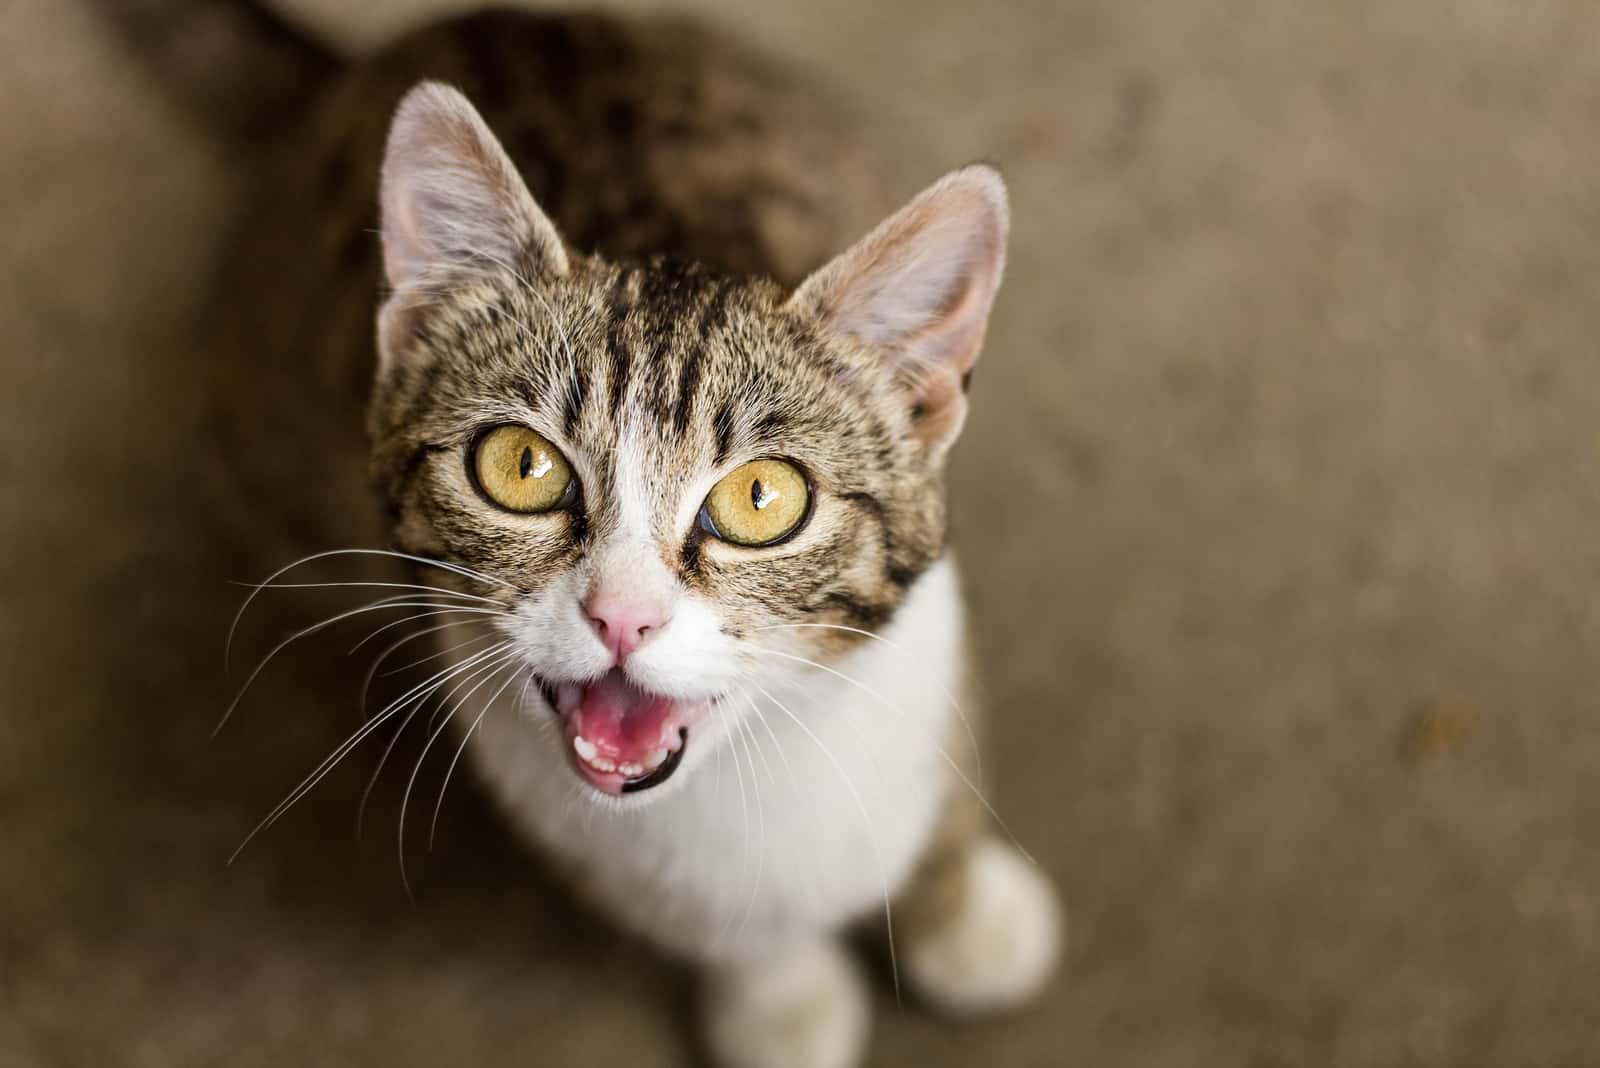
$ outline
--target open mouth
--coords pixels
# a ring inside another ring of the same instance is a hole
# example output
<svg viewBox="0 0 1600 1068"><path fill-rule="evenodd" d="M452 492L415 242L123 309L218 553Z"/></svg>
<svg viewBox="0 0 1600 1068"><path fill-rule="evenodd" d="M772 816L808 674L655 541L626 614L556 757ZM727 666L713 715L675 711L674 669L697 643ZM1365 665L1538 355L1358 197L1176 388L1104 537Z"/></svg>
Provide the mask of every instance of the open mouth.
<svg viewBox="0 0 1600 1068"><path fill-rule="evenodd" d="M644 791L666 782L680 766L688 738L690 705L636 688L620 670L615 669L589 684L540 684L545 696L563 721L566 748L578 774L597 789L612 796Z"/></svg>

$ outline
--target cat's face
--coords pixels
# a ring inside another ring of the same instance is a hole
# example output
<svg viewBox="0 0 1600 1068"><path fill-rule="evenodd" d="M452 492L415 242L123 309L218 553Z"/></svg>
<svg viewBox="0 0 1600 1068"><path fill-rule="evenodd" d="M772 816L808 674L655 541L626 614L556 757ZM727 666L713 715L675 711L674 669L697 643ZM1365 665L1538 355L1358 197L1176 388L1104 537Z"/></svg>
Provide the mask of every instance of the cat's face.
<svg viewBox="0 0 1600 1068"><path fill-rule="evenodd" d="M390 504L400 548L474 571L458 588L509 606L492 620L523 678L529 713L551 717L574 772L600 794L642 803L688 777L736 729L755 696L782 703L801 679L883 625L944 543L941 460L964 415L964 390L1004 258L1005 205L997 176L971 168L938 184L791 294L761 280L734 280L670 262L627 268L570 256L473 110L455 92L428 85L408 96L397 115L384 172L384 244L392 296L379 317L381 366L371 414L375 467Z"/></svg>

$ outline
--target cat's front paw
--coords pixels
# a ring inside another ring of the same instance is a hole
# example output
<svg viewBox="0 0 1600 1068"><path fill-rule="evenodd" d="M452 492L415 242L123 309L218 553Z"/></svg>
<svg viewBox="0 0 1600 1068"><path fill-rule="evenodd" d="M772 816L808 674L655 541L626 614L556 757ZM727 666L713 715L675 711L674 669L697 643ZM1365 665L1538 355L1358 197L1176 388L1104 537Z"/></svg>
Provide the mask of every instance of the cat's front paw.
<svg viewBox="0 0 1600 1068"><path fill-rule="evenodd" d="M718 1068L851 1068L861 1062L869 1030L869 1000L858 969L837 944L824 941L798 947L790 953L756 964L719 968L709 975L704 1004L705 1034L710 1051Z"/></svg>
<svg viewBox="0 0 1600 1068"><path fill-rule="evenodd" d="M1042 872L1008 844L985 837L967 852L965 882L960 902L947 921L907 946L901 959L912 982L934 1005L952 1014L969 1015L1011 1008L1035 994L1052 973L1059 951L1062 923L1054 889Z"/></svg>

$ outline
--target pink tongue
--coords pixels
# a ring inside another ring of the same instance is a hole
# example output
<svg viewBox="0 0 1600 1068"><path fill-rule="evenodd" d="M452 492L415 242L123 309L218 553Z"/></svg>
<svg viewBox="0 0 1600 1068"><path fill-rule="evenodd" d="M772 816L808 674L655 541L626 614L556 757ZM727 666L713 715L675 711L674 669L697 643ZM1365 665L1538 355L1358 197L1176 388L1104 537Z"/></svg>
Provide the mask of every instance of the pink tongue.
<svg viewBox="0 0 1600 1068"><path fill-rule="evenodd" d="M579 704L570 715L570 730L595 747L599 754L617 763L645 764L650 753L662 748L675 749L679 745L678 726L673 716L677 703L667 698L641 692L629 684L621 672L614 670L584 689Z"/></svg>

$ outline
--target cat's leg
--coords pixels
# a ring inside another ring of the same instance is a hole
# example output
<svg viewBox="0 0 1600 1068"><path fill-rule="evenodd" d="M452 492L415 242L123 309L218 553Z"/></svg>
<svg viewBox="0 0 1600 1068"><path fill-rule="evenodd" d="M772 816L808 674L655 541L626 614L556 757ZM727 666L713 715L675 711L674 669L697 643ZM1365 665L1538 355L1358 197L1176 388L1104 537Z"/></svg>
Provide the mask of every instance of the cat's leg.
<svg viewBox="0 0 1600 1068"><path fill-rule="evenodd" d="M747 963L714 965L707 973L703 1005L705 1036L718 1068L852 1068L862 1061L870 1026L870 1003L859 969L836 940L825 938L797 944L776 955Z"/></svg>
<svg viewBox="0 0 1600 1068"><path fill-rule="evenodd" d="M1055 891L1045 874L1011 845L995 837L971 797L956 796L914 876L894 904L900 968L919 994L939 1009L953 1014L972 1015L1011 1008L1034 995L1054 971L1062 935L1062 921Z"/></svg>

